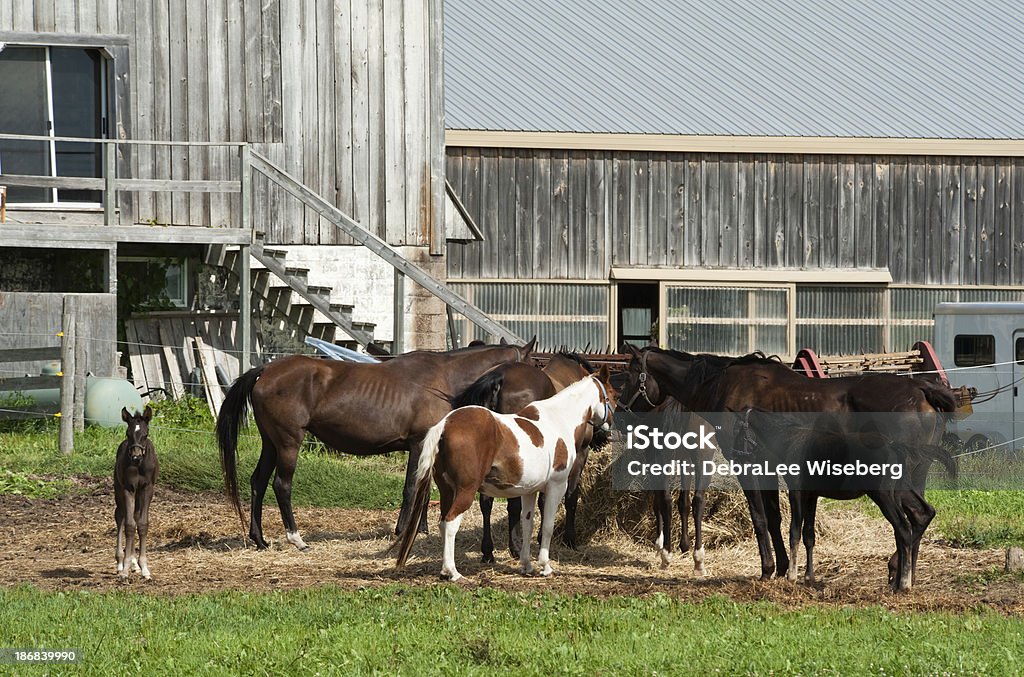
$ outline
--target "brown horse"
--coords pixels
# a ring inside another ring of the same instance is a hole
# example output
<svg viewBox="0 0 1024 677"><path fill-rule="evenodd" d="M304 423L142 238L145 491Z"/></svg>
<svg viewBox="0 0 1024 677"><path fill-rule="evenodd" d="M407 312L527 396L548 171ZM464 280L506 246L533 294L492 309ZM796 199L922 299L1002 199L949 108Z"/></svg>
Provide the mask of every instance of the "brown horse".
<svg viewBox="0 0 1024 677"><path fill-rule="evenodd" d="M957 402L949 388L925 379L874 373L827 379L810 379L759 353L736 358L713 355L694 355L677 351L627 346L632 355L622 399L628 407L641 398L654 407L670 395L693 412L738 412L750 407L777 412L914 412L920 414L917 424L899 431L896 438L917 443L938 444L944 429L944 418L935 414L953 412ZM775 551L780 576L790 568L782 532L777 478L747 478L742 482L758 542L763 580L770 578L777 568L771 549ZM724 430L718 435L728 456L736 447L734 432ZM890 571L895 577L899 556L890 558Z"/></svg>
<svg viewBox="0 0 1024 677"><path fill-rule="evenodd" d="M536 340L522 347L504 345L472 347L446 352L418 351L404 354L377 365L326 360L296 355L254 368L241 376L228 392L216 423L227 496L244 523L236 474L236 451L239 428L246 419L249 401L262 439L262 453L251 478L251 511L248 534L260 549L268 547L262 532L262 502L271 473L277 472L273 483L288 541L303 551L308 548L297 531L291 504L291 486L300 448L307 431L332 449L363 456L408 449L410 455L397 531L417 517L408 513L421 444L426 431L451 410L451 400L482 374L500 363L524 361L531 354Z"/></svg>
<svg viewBox="0 0 1024 677"><path fill-rule="evenodd" d="M543 510L539 559L542 576L550 575L549 549L555 513L567 486L576 455L587 442L591 428L608 426L615 403L615 391L609 383L607 366L600 373L580 380L547 399L530 404L517 414L498 414L478 406L468 406L454 410L426 434L416 478L415 510L424 507L429 498L432 473L440 492L441 522L444 539L442 575L455 582L461 577L454 562L454 542L462 517L478 491L502 497L520 496L524 498L522 521L523 544L520 553L521 572L528 575L534 570L530 562L530 540L535 502L539 491L547 493L549 498ZM398 567L405 564L417 532L413 523L406 526L398 542Z"/></svg>
<svg viewBox="0 0 1024 677"><path fill-rule="evenodd" d="M562 389L594 372L594 367L583 357L574 353L556 353L541 370L526 363L508 363L497 366L482 376L453 401L453 408L473 405L482 406L499 413L509 414L517 412L532 402L549 398ZM575 514L579 496L578 480L588 456L589 446L585 446L578 456L570 477L569 488L565 497L566 515L563 541L575 549ZM521 539L519 531L522 503L521 497L512 497L507 500L508 520L508 548L513 558L518 558ZM480 507L483 518L482 563L494 563L491 517L494 497L480 493Z"/></svg>
<svg viewBox="0 0 1024 677"><path fill-rule="evenodd" d="M122 408L121 418L127 424L126 437L117 448L113 478L115 498L116 552L117 575L123 579L127 578L132 568L141 572L145 580L151 578L148 562L146 541L149 524L149 510L156 480L159 472L159 464L153 443L149 436L149 424L152 418L152 409L147 405L142 413L130 414L126 408ZM139 542L139 555L135 558L135 541L137 531Z"/></svg>

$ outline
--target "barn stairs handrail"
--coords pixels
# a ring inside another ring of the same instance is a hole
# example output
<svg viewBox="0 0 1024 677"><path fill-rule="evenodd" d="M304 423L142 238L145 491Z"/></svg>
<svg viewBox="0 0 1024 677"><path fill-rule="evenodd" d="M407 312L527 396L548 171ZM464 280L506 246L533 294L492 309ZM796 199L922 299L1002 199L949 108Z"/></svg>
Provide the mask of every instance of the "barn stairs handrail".
<svg viewBox="0 0 1024 677"><path fill-rule="evenodd" d="M513 343L524 343L523 339L492 319L483 311L424 270L404 257L386 242L368 230L288 173L254 150L249 150L250 166L300 200L307 206L315 210L354 240L364 246L395 269L408 277L453 309L459 312L482 329L493 335Z"/></svg>

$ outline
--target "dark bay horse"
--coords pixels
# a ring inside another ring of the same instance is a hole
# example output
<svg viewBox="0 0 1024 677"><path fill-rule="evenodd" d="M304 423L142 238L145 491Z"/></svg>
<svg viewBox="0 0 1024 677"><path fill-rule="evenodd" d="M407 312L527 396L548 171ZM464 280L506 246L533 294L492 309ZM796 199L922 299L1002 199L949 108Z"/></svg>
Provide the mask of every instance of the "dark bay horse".
<svg viewBox="0 0 1024 677"><path fill-rule="evenodd" d="M118 576L123 579L127 578L133 566L148 581L151 577L148 562L146 541L149 527L149 510L159 470L159 464L153 443L149 436L149 426L153 413L147 405L142 413L130 414L126 408L122 408L121 418L127 424L126 437L117 448L113 478L115 501L115 520L117 531L115 552ZM134 556L136 531L138 535L139 549L138 559Z"/></svg>
<svg viewBox="0 0 1024 677"><path fill-rule="evenodd" d="M920 540L936 512L923 495L924 479L932 462L940 461L953 479L958 474L955 460L942 446L895 441L878 429L892 427L883 420L868 421L870 429L864 430L864 420L856 423L843 415L797 415L746 409L737 423L739 437L744 440L744 455L756 463L794 464L801 473L786 478L789 493L791 513L789 545L792 557L786 578L794 582L797 578L796 555L802 535L806 551L805 581L814 581L815 516L818 496L845 501L867 495L877 506L894 529L897 559L895 570L889 570L889 581L895 591L910 590L916 568ZM825 463L831 467L856 466L878 470L857 475L824 474ZM810 475L815 465L819 474Z"/></svg>
<svg viewBox="0 0 1024 677"><path fill-rule="evenodd" d="M535 344L535 339L525 346L477 346L446 352L415 351L378 364L351 363L294 355L253 369L240 376L227 394L216 424L227 496L243 521L236 471L236 452L239 429L246 419L249 401L262 439L262 453L251 478L251 511L248 534L260 549L268 547L262 532L262 502L270 476L276 471L273 485L289 542L303 551L308 548L297 531L291 504L291 486L300 448L307 431L330 448L362 457L407 449L410 453L397 531L418 517L409 513L421 443L426 431L452 410L451 401L484 372L503 362L520 362L528 358Z"/></svg>
<svg viewBox="0 0 1024 677"><path fill-rule="evenodd" d="M918 443L938 444L944 429L944 418L936 414L953 412L957 401L948 387L926 379L874 373L827 379L811 379L760 353L735 358L715 355L695 355L678 351L649 348L640 349L626 345L632 355L621 399L629 407L640 399L654 407L671 395L692 412L740 412L749 407L778 412L911 412L920 414L917 423L897 432L893 438ZM777 558L779 574L790 569L782 532L777 478L741 478L758 543L763 581L775 574ZM734 431L722 430L719 435L726 457L735 452L736 444ZM897 567L895 554L889 568L893 572Z"/></svg>
<svg viewBox="0 0 1024 677"><path fill-rule="evenodd" d="M706 574L704 565L705 555L702 536L702 528L706 502L706 492L712 477L703 473L704 462L714 459L713 450L696 449L689 454L698 472L693 475L681 478L676 506L681 523L680 553L691 552L688 523L692 512L694 535L692 550L695 574L702 577ZM695 430L704 420L688 410L675 398L668 396L659 404L653 407L646 401L635 401L630 413L650 413L658 417L655 421L662 430L679 432ZM673 491L669 489L653 490L653 503L656 522L656 543L663 568L668 568L672 558Z"/></svg>
<svg viewBox="0 0 1024 677"><path fill-rule="evenodd" d="M454 551L455 539L463 515L479 490L496 497L523 496L522 528L523 542L520 552L521 572L527 575L533 572L530 556L530 539L537 496L543 490L548 496L541 522L541 543L538 561L543 577L551 574L549 551L555 513L568 484L576 454L587 444L588 430L609 425L615 403L615 391L608 382L608 369L604 366L599 374L587 377L561 390L550 398L532 403L516 414L498 414L477 405L455 409L428 432L425 438L416 478L415 511L424 507L429 497L432 474L440 491L441 527L444 537L442 574L454 582L462 577L455 567ZM407 523L399 541L398 567L405 564L417 532L414 523Z"/></svg>
<svg viewBox="0 0 1024 677"><path fill-rule="evenodd" d="M515 414L532 402L546 399L575 382L593 373L595 369L586 359L575 353L564 352L553 355L542 369L525 363L506 363L493 368L483 375L453 401L453 408L472 405L482 406L498 413ZM589 452L589 445L585 445L579 455L570 476L569 489L565 497L566 515L563 541L575 549L575 514L579 496L578 481ZM482 562L494 563L491 517L494 498L481 492L480 505L483 519ZM517 535L521 520L522 501L520 497L509 497L507 504L510 555L515 558L520 555Z"/></svg>

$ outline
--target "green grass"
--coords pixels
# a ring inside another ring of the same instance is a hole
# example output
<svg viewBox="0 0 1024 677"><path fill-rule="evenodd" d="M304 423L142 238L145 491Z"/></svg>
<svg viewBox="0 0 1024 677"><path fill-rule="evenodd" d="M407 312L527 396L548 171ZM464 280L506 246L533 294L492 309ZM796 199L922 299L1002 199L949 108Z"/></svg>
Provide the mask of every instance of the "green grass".
<svg viewBox="0 0 1024 677"><path fill-rule="evenodd" d="M66 479L72 476L88 478L110 478L115 454L125 430L90 427L74 436L74 453L66 456L58 451L57 427L50 426L42 430L26 430L20 426L0 433L0 493L15 493L48 498L73 490L74 485ZM371 457L360 457L330 453L315 443L306 445L300 455L293 488L293 498L296 505L382 509L396 509L400 504L407 454L401 453ZM162 484L186 491L220 491L223 485L218 449L210 420L195 422L191 428L172 418L167 422L158 414L151 425L151 433L160 461L160 480ZM238 455L238 475L241 487L245 487L259 457L259 442L253 427L242 432ZM267 502L274 503L273 491L267 493ZM37 485L34 493L24 491Z"/></svg>
<svg viewBox="0 0 1024 677"><path fill-rule="evenodd" d="M80 649L83 663L65 671L104 675L123 672L139 674L487 674L510 671L520 674L693 674L697 672L840 674L1019 674L1024 667L1024 622L991 612L903 614L878 608L781 610L769 603L740 604L718 597L694 605L659 594L641 598L600 599L478 589L470 592L443 584L428 588L388 587L347 592L328 587L270 594L233 593L165 598L129 593L45 593L29 588L0 590L0 646Z"/></svg>

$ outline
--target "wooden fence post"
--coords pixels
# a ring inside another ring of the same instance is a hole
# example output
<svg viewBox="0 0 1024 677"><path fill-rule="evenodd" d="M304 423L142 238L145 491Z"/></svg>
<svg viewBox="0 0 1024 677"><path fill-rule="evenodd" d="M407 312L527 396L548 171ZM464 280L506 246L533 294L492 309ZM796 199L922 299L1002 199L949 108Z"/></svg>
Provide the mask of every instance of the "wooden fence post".
<svg viewBox="0 0 1024 677"><path fill-rule="evenodd" d="M60 404L59 448L62 453L69 454L73 451L74 397L76 364L75 335L75 315L69 309L65 297L65 308L62 315Z"/></svg>

